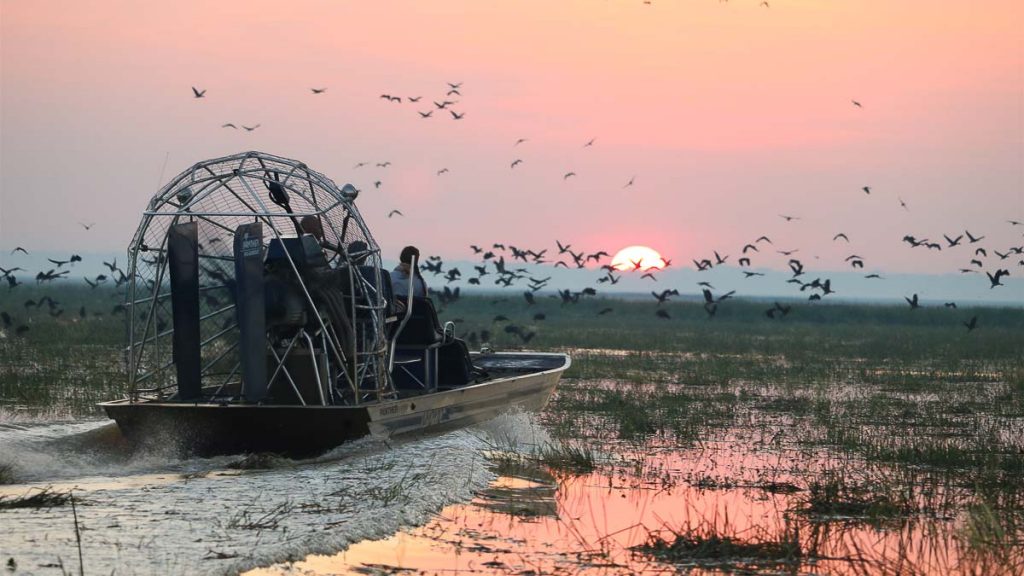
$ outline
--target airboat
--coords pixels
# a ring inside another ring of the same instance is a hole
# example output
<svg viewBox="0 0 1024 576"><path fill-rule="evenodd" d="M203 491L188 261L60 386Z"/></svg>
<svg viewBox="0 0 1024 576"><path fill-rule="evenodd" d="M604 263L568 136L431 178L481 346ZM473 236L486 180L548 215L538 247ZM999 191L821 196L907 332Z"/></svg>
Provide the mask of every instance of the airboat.
<svg viewBox="0 0 1024 576"><path fill-rule="evenodd" d="M130 245L126 300L128 393L124 398L99 404L131 444L200 455L269 452L298 456L313 455L363 436L393 437L462 427L513 410L538 411L545 406L571 359L560 353L469 351L451 323L441 324L430 298L394 297L390 274L383 269L380 249L355 205L359 190L350 185L341 186L298 161L258 152L248 152L197 163L170 181L150 200Z"/></svg>

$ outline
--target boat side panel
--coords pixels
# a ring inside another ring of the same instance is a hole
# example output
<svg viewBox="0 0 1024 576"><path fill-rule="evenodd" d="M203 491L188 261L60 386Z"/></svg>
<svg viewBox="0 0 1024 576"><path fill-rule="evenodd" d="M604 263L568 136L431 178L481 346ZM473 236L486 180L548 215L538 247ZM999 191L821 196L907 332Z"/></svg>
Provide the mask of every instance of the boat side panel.
<svg viewBox="0 0 1024 576"><path fill-rule="evenodd" d="M272 452L300 456L317 454L350 440L369 434L367 410L360 407L268 407L264 406L155 403L115 404L104 405L108 416L116 421L124 436L133 444L143 449L166 450L202 456L217 454L256 452Z"/></svg>
<svg viewBox="0 0 1024 576"><path fill-rule="evenodd" d="M505 379L484 384L406 399L367 408L370 415L370 430L374 435L395 436L420 431L447 429L463 426L489 419L510 410L539 411L546 405L556 387L561 374L560 370L551 372Z"/></svg>

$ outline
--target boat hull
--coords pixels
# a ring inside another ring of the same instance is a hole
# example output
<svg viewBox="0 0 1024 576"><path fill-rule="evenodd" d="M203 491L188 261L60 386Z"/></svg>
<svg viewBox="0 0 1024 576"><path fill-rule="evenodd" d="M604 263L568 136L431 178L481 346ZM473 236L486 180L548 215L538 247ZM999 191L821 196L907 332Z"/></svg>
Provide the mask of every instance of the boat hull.
<svg viewBox="0 0 1024 576"><path fill-rule="evenodd" d="M571 365L568 356L560 354L506 353L480 358L482 364L501 365L510 373L481 383L389 401L352 406L314 406L193 403L121 400L101 404L108 416L116 421L123 435L134 445L147 449L172 449L178 452L203 456L234 453L273 452L299 457L318 454L351 440L369 435L386 438L458 428L489 419L508 411L539 411L547 404L563 372ZM514 373L515 366L530 362L547 368L533 372Z"/></svg>

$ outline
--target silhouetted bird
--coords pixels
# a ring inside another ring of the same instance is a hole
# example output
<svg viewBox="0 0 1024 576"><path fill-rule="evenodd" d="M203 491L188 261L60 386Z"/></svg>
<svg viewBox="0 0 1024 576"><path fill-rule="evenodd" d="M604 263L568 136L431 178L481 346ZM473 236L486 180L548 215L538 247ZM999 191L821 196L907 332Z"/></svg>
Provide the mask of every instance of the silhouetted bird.
<svg viewBox="0 0 1024 576"><path fill-rule="evenodd" d="M311 92L314 94L321 94L325 92L326 92L327 88L311 88Z"/></svg>
<svg viewBox="0 0 1024 576"><path fill-rule="evenodd" d="M973 244L982 240L986 237L984 236L974 237L970 232L965 230L965 233L969 240L969 242Z"/></svg>
<svg viewBox="0 0 1024 576"><path fill-rule="evenodd" d="M977 326L977 316L974 316L968 321L963 322L963 325L967 328L968 332L973 331Z"/></svg>
<svg viewBox="0 0 1024 576"><path fill-rule="evenodd" d="M400 211L396 209L391 211L388 214L388 218L390 218L397 215L398 216L404 216L404 214Z"/></svg>
<svg viewBox="0 0 1024 576"><path fill-rule="evenodd" d="M915 309L919 307L919 303L918 294L914 293L911 298L904 297L908 304L910 305L911 309Z"/></svg>
<svg viewBox="0 0 1024 576"><path fill-rule="evenodd" d="M1010 275L1009 271L1004 269L998 269L993 276L993 273L986 272L991 284L990 289L994 288L997 286L1005 286L1000 282L1001 277Z"/></svg>
<svg viewBox="0 0 1024 576"><path fill-rule="evenodd" d="M193 86L191 88L193 92L194 96L194 98L202 98L205 96L206 90L207 89L199 90Z"/></svg>

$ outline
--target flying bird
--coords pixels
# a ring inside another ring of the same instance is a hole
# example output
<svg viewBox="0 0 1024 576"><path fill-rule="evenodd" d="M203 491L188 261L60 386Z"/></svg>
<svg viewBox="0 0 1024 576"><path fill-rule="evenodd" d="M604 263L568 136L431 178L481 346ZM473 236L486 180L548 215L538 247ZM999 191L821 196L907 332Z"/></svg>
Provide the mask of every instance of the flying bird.
<svg viewBox="0 0 1024 576"><path fill-rule="evenodd" d="M968 321L963 322L963 325L967 328L968 332L973 331L977 326L977 316L974 316Z"/></svg>
<svg viewBox="0 0 1024 576"><path fill-rule="evenodd" d="M861 188L866 194L870 194L871 190L870 186L865 186Z"/></svg>
<svg viewBox="0 0 1024 576"><path fill-rule="evenodd" d="M452 116L454 120L459 120L463 118L465 114L465 113L460 114L452 110L449 111Z"/></svg>
<svg viewBox="0 0 1024 576"><path fill-rule="evenodd" d="M396 215L399 216L404 216L404 215L400 210L394 209L389 212L387 217L390 218Z"/></svg>
<svg viewBox="0 0 1024 576"><path fill-rule="evenodd" d="M328 88L311 88L311 92L314 94L320 94L324 93L327 89Z"/></svg>
<svg viewBox="0 0 1024 576"><path fill-rule="evenodd" d="M852 104L857 107L862 109L862 105L859 101L855 100L851 100Z"/></svg>
<svg viewBox="0 0 1024 576"><path fill-rule="evenodd" d="M86 231L91 230L91 228L95 226L95 223L88 223L79 222L79 223Z"/></svg>
<svg viewBox="0 0 1024 576"><path fill-rule="evenodd" d="M836 241L840 239L840 238L846 241L847 242L849 242L849 239L845 233L838 233L833 237L833 241Z"/></svg>
<svg viewBox="0 0 1024 576"><path fill-rule="evenodd" d="M447 168L443 168L437 171L437 175L441 175L449 172L449 170Z"/></svg>
<svg viewBox="0 0 1024 576"><path fill-rule="evenodd" d="M231 123L226 123L221 126L223 128L229 128L236 129L237 131L237 127L235 124Z"/></svg>
<svg viewBox="0 0 1024 576"><path fill-rule="evenodd" d="M563 176L563 180L566 180L571 177L576 176L576 173L574 172L568 172Z"/></svg>
<svg viewBox="0 0 1024 576"><path fill-rule="evenodd" d="M515 159L511 164L511 168L515 168L518 164L522 163L522 160L520 159Z"/></svg>
<svg viewBox="0 0 1024 576"><path fill-rule="evenodd" d="M193 86L192 88L191 88L194 94L194 98L201 98L205 97L206 89L202 90L199 90Z"/></svg>
<svg viewBox="0 0 1024 576"><path fill-rule="evenodd" d="M528 141L528 139L523 138L519 138L514 144L514 146L518 146L519 144L524 143Z"/></svg>
<svg viewBox="0 0 1024 576"><path fill-rule="evenodd" d="M423 112L417 111L421 118L428 118L432 116L433 112L433 110L428 110L427 112Z"/></svg>
<svg viewBox="0 0 1024 576"><path fill-rule="evenodd" d="M262 124L257 124L255 125L250 127L250 126L243 125L242 128L249 132L253 131L260 127L261 125Z"/></svg>
<svg viewBox="0 0 1024 576"><path fill-rule="evenodd" d="M906 300L910 306L912 310L919 308L919 303L918 294L914 293L911 298L905 297L905 301Z"/></svg>
<svg viewBox="0 0 1024 576"><path fill-rule="evenodd" d="M594 144L595 140L596 139L591 139L582 147L590 147Z"/></svg>
<svg viewBox="0 0 1024 576"><path fill-rule="evenodd" d="M1002 269L998 269L993 276L993 273L986 272L991 284L990 289L994 288L997 286L1004 286L1001 282L1001 278L1004 276L1009 276L1010 274L1008 270Z"/></svg>
<svg viewBox="0 0 1024 576"><path fill-rule="evenodd" d="M980 241L984 239L986 237L984 236L974 237L969 231L965 230L965 233L969 240L969 243L975 243Z"/></svg>

